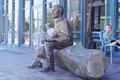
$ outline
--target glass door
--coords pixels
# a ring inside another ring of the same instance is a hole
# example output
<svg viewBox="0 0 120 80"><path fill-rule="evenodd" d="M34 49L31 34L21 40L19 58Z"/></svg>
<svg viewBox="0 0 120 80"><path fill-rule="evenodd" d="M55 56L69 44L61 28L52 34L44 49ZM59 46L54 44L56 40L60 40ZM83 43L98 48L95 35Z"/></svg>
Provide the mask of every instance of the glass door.
<svg viewBox="0 0 120 80"><path fill-rule="evenodd" d="M33 13L33 21L32 34L32 43L35 53L39 48L39 42L38 39L39 41L39 36L38 35L40 31L41 33L42 19L42 1L40 0L34 0L34 6L32 7Z"/></svg>
<svg viewBox="0 0 120 80"><path fill-rule="evenodd" d="M118 0L118 16L117 14L118 18L117 23L118 23L116 33L118 38L120 39L120 0ZM120 50L119 48L118 50Z"/></svg>
<svg viewBox="0 0 120 80"><path fill-rule="evenodd" d="M67 0L67 4L68 2L67 7L67 13L68 17L67 15L69 21L71 24L73 35L73 39L75 44L80 42L80 0Z"/></svg>

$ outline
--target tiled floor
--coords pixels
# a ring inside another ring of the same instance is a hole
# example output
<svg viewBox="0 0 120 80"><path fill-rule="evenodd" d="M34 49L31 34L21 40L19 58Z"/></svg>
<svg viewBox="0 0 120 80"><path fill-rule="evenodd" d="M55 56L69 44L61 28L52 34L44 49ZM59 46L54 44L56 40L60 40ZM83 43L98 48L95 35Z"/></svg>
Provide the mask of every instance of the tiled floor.
<svg viewBox="0 0 120 80"><path fill-rule="evenodd" d="M0 80L83 80L73 75L67 71L59 68L59 67L56 66L55 71L56 72L52 72L42 73L38 71L40 70L34 69L35 70L30 69L29 70L26 66L30 64L31 64L34 59L36 54L34 53L32 49L28 48L12 47L6 46L8 47L4 46L0 46ZM120 60L119 58L115 58L113 61L113 64L109 64L109 60L107 64L107 69L103 78L103 80L120 80L119 75L120 77Z"/></svg>

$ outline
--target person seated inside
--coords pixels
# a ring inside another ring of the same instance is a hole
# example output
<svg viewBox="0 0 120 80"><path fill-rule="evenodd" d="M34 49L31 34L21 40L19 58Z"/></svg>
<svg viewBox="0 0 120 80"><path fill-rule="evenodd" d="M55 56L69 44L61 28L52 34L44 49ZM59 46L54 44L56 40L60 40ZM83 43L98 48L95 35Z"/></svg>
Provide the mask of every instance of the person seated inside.
<svg viewBox="0 0 120 80"><path fill-rule="evenodd" d="M108 44L120 46L120 40L116 40L113 36L111 27L108 23L105 27L104 31L105 29L105 32L103 34L103 40L105 45L110 45Z"/></svg>

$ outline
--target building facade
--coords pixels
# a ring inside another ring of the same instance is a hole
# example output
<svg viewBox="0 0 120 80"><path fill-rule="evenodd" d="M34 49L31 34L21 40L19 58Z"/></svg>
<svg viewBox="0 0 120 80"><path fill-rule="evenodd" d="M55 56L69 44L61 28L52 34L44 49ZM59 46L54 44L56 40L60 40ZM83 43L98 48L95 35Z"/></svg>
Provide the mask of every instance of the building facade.
<svg viewBox="0 0 120 80"><path fill-rule="evenodd" d="M112 26L112 30L114 34L114 37L116 37L120 36L120 0L0 0L0 43L6 45L19 45L17 46L25 45L32 46L33 41L33 37L32 35L33 33L37 33L41 31L45 31L45 23L51 21L53 24L54 22L52 18L51 17L50 10L54 4L59 4L64 7L65 12L64 17L66 17L69 21L70 22L72 27L73 33L74 42L77 43L81 42L82 45L87 48L91 48L88 46L90 46L92 42L90 42L91 37L90 33L91 34L94 29L96 24L100 24L101 25L101 29L103 29L105 24L109 24ZM118 51L117 49L114 51Z"/></svg>

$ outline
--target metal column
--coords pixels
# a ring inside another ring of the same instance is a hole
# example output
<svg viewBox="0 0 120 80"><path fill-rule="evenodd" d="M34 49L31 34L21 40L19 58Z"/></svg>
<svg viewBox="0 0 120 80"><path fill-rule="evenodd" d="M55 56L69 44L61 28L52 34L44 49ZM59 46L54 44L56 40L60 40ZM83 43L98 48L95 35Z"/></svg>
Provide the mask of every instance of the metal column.
<svg viewBox="0 0 120 80"><path fill-rule="evenodd" d="M116 36L117 24L118 23L117 20L118 22L117 15L118 11L117 6L118 8L117 4L117 0L112 0L110 1L111 3L111 12L110 10L111 16L111 23L113 35L115 38Z"/></svg>
<svg viewBox="0 0 120 80"><path fill-rule="evenodd" d="M43 4L42 11L42 31L46 31L45 26L46 22L46 18L47 14L46 16L47 12L47 2L46 4L47 0L43 0Z"/></svg>
<svg viewBox="0 0 120 80"><path fill-rule="evenodd" d="M24 45L24 37L23 32L24 34L24 30L23 27L24 29L24 25L25 11L24 12L25 5L25 0L19 0L19 7L18 11L19 9L18 20L18 46L22 45L23 43Z"/></svg>
<svg viewBox="0 0 120 80"><path fill-rule="evenodd" d="M2 23L1 27L2 25L1 31L2 29L2 37L1 35L2 39L2 42L4 42L4 38L5 34L4 36L5 32L3 27L5 27L5 20L4 22L5 18L5 15L4 6L5 8L4 4L5 6L4 2L6 1L2 0ZM3 35L3 33L4 33L4 34Z"/></svg>
<svg viewBox="0 0 120 80"><path fill-rule="evenodd" d="M3 8L2 4L3 0L0 0L0 44L2 41L2 6Z"/></svg>
<svg viewBox="0 0 120 80"><path fill-rule="evenodd" d="M117 4L118 0L105 0L105 18L106 16L105 21L106 24L110 24L112 27L113 36L116 37L116 32L118 22L117 24L117 22L118 18L117 20L117 15L118 11L117 13L118 9L117 10L118 5ZM115 48L113 48L112 52L114 55L115 49ZM112 57L112 54L111 55Z"/></svg>
<svg viewBox="0 0 120 80"><path fill-rule="evenodd" d="M110 3L112 1L108 0L105 0L105 24L112 24L109 22L111 22L110 9L111 9L110 6L111 8Z"/></svg>
<svg viewBox="0 0 120 80"><path fill-rule="evenodd" d="M11 29L12 27L12 32L11 43L14 44L15 40L15 0L12 0L12 24Z"/></svg>
<svg viewBox="0 0 120 80"><path fill-rule="evenodd" d="M99 18L100 14L100 10L99 6L95 7L94 8L94 24L99 24L100 22ZM94 26L95 28L95 25Z"/></svg>
<svg viewBox="0 0 120 80"><path fill-rule="evenodd" d="M118 21L117 16L118 11L117 6L118 8L117 4L118 0L112 0L110 1L111 3L111 12L110 10L111 16L111 24L112 28L113 36L116 37L116 33ZM114 48L113 47L113 52L112 53L114 54L116 49Z"/></svg>
<svg viewBox="0 0 120 80"><path fill-rule="evenodd" d="M87 48L87 4L88 0L81 0L81 5L80 3L81 7L81 20L80 25L81 23L80 28L81 28L80 31L81 29L80 33L81 31L80 36L82 45L86 48Z"/></svg>
<svg viewBox="0 0 120 80"><path fill-rule="evenodd" d="M59 0L59 5L61 5L64 9L64 17L67 18L67 0Z"/></svg>
<svg viewBox="0 0 120 80"><path fill-rule="evenodd" d="M107 18L108 14L107 15L108 11L107 12L108 8L108 0L105 0L105 24L109 23L108 22Z"/></svg>
<svg viewBox="0 0 120 80"><path fill-rule="evenodd" d="M68 0L67 3L68 7L67 8L67 19L70 20L71 20L71 11L70 13L71 9L71 0Z"/></svg>
<svg viewBox="0 0 120 80"><path fill-rule="evenodd" d="M30 0L30 17L29 24L30 22L29 31L29 46L32 46L32 34L33 22L33 17L34 19L33 14L33 4L34 0Z"/></svg>
<svg viewBox="0 0 120 80"><path fill-rule="evenodd" d="M8 0L6 0L5 5L5 44L9 43L8 42Z"/></svg>

